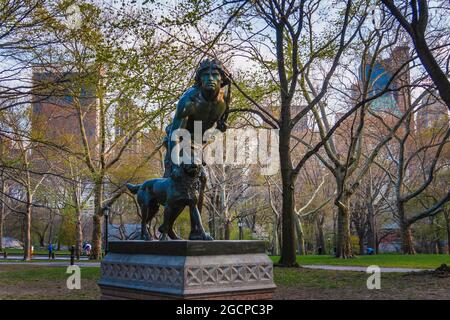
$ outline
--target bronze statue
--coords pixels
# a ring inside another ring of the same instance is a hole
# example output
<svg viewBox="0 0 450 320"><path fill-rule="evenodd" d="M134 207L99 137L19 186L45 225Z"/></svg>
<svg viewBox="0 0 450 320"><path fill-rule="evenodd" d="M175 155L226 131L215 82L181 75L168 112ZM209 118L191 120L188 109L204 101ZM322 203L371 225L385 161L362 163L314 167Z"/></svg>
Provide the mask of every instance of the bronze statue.
<svg viewBox="0 0 450 320"><path fill-rule="evenodd" d="M141 209L141 239L146 240L150 238L147 230L147 226L151 221L158 211L160 205L164 206L164 211L163 224L158 228L161 235L160 240L179 239L177 235L173 230L173 225L176 219L187 205L190 211L190 217L195 227L191 230L189 239L194 240L212 240L212 238L205 232L201 222L200 214L197 207L198 199L198 193L197 191L199 182L200 166L196 164L182 164L174 168L170 177L166 178L158 178L149 180L140 185L127 184L127 188L134 194L137 194L137 198Z"/></svg>
<svg viewBox="0 0 450 320"><path fill-rule="evenodd" d="M194 122L199 121L202 125L202 135L216 124L217 129L223 132L226 132L226 123L231 96L230 85L231 78L229 74L218 60L214 59L212 60L206 59L200 63L200 65L196 72L194 86L185 91L178 102L174 118L171 124L166 127L167 136L165 140L167 143L167 150L165 158L165 170L164 177L170 176L171 166L174 165L171 158L172 151L177 142L171 140L172 133L178 129L185 129L191 134L191 138L194 139ZM225 85L229 88L225 91L224 89Z"/></svg>
<svg viewBox="0 0 450 320"><path fill-rule="evenodd" d="M206 184L206 175L202 166L198 164L177 164L172 161L172 151L179 141L171 141L172 134L178 129L185 129L191 134L192 148L194 144L194 122L199 121L202 126L202 135L216 124L216 128L225 133L231 94L230 85L231 79L229 74L220 62L215 59L206 59L200 63L195 75L195 85L184 92L178 103L173 121L166 128L165 146L167 150L164 162L165 170L163 178L150 180L141 185L126 185L132 192L138 194L142 213L142 228L144 228L158 211L159 205L165 205L164 221L159 230L162 234L160 240L177 239L177 235L172 229L174 222L186 205L190 207L191 231L189 239L194 240L212 240L211 236L206 234L201 223L200 214L203 203L204 192ZM142 233L143 238L147 238L145 229Z"/></svg>

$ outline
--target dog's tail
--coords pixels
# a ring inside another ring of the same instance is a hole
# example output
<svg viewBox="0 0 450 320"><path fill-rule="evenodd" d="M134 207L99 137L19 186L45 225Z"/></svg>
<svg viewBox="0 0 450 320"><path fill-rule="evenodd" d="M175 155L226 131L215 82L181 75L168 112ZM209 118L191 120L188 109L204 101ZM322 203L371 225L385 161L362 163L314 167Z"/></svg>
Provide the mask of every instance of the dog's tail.
<svg viewBox="0 0 450 320"><path fill-rule="evenodd" d="M136 194L140 188L141 186L141 184L135 185L128 183L127 182L126 186L131 193Z"/></svg>

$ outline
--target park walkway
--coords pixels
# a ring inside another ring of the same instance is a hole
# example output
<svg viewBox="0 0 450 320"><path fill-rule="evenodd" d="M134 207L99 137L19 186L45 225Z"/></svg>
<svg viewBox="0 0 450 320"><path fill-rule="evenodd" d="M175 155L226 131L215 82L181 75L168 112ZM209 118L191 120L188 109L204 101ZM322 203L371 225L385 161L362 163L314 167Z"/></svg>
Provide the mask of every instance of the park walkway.
<svg viewBox="0 0 450 320"><path fill-rule="evenodd" d="M2 257L0 257L0 262L11 260L20 260L23 258L23 254L9 254L6 260ZM39 260L49 260L48 255L35 255L32 257L32 261ZM65 261L70 260L70 256L68 255L56 255L54 259L52 260L58 260ZM88 260L88 257L84 256L80 257L80 260Z"/></svg>

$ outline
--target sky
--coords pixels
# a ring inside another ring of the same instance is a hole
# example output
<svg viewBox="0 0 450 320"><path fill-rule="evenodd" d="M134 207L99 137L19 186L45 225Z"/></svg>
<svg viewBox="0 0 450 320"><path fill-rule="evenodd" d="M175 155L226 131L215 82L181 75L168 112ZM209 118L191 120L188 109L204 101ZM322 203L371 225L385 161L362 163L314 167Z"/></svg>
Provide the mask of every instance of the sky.
<svg viewBox="0 0 450 320"><path fill-rule="evenodd" d="M137 11L144 7L149 8L157 6L163 9L156 12L160 16L167 14L170 10L176 10L176 6L182 1L178 0L157 0L155 4L148 3L143 6L143 0L138 0L130 7L126 10ZM244 56L245 52L236 52L227 66L234 74L240 71L247 71L255 69L256 64ZM327 19L336 14L337 11L345 8L345 1L333 1L324 1L322 5L330 7L327 11ZM103 7L112 8L116 10L120 10L121 1L113 0L89 0ZM317 34L321 34L329 25L324 21L325 17L318 16L314 22L314 29ZM261 56L268 60L274 58L273 53L266 46L260 46L260 52ZM353 64L353 68L357 70L360 59L353 59L350 57L343 57L343 61ZM260 29L264 27L263 21L257 20L252 21L254 29ZM217 32L221 26L217 25L202 26ZM4 68L11 65L11 61L0 61L0 68ZM25 69L22 75L25 78L30 78L31 74L30 69ZM69 18L66 23L70 27L74 25L74 20ZM318 69L314 76L319 79L318 84L322 76ZM269 36L274 37L273 30L269 29L265 31ZM20 81L12 81L9 85L14 86L20 85ZM194 37L199 38L193 29L189 34ZM239 43L235 33L231 42ZM413 76L417 76L417 72L413 70ZM80 17L80 15L76 16L76 9L75 14L71 17ZM368 19L368 23L372 23L372 19ZM379 13L375 12L375 19ZM321 66L327 68L326 63ZM273 49L274 49L272 44L268 45ZM129 39L131 43L134 39ZM242 37L242 30L240 34ZM75 26L77 21L75 20Z"/></svg>

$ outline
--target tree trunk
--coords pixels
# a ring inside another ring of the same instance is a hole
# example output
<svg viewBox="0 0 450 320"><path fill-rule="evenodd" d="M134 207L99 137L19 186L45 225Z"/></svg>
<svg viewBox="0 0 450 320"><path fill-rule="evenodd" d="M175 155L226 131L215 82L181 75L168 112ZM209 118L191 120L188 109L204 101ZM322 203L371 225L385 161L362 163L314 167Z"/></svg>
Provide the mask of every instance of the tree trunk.
<svg viewBox="0 0 450 320"><path fill-rule="evenodd" d="M32 256L31 255L31 218L32 208L31 201L32 201L30 196L28 196L28 200L26 206L25 222L24 243L24 260L31 260Z"/></svg>
<svg viewBox="0 0 450 320"><path fill-rule="evenodd" d="M450 217L448 212L445 208L444 210L444 215L446 223L447 239L447 251L449 255L450 253Z"/></svg>
<svg viewBox="0 0 450 320"><path fill-rule="evenodd" d="M3 232L4 226L3 228L4 222L4 206L2 206L0 210L0 251L4 250L3 249Z"/></svg>
<svg viewBox="0 0 450 320"><path fill-rule="evenodd" d="M277 256L280 255L280 245L278 227L278 219L275 215L275 217L272 230L272 245L273 249L272 254Z"/></svg>
<svg viewBox="0 0 450 320"><path fill-rule="evenodd" d="M447 223L447 249L449 255L450 253L450 225L448 221Z"/></svg>
<svg viewBox="0 0 450 320"><path fill-rule="evenodd" d="M368 210L367 229L367 241L368 247L375 249L377 246L376 242L375 221L374 213L372 204L370 202L367 206Z"/></svg>
<svg viewBox="0 0 450 320"><path fill-rule="evenodd" d="M418 54L419 58L427 72L429 74L437 88L442 99L449 108L450 105L450 82L445 73L441 69L439 65L434 57L431 52L425 40L423 35L417 35L412 39L414 40L415 48Z"/></svg>
<svg viewBox="0 0 450 320"><path fill-rule="evenodd" d="M77 210L77 214L76 231L76 238L75 253L77 260L79 260L82 252L82 241L83 237L82 228L82 211L79 207L75 210Z"/></svg>
<svg viewBox="0 0 450 320"><path fill-rule="evenodd" d="M319 217L316 217L316 225L317 231L316 242L317 248L322 248L321 252L318 253L321 254L323 255L326 254L327 250L325 242L325 238L323 230L323 219Z"/></svg>
<svg viewBox="0 0 450 320"><path fill-rule="evenodd" d="M330 252L332 252L332 254L336 255L337 249L336 250L337 242L337 216L339 216L335 213L337 212L333 212L333 244L331 245Z"/></svg>
<svg viewBox="0 0 450 320"><path fill-rule="evenodd" d="M363 255L365 254L364 247L364 235L359 234L361 235L357 236L359 237L359 255Z"/></svg>
<svg viewBox="0 0 450 320"><path fill-rule="evenodd" d="M439 254L443 254L444 252L441 242L441 239L437 238L436 241L436 246L437 252L435 253Z"/></svg>
<svg viewBox="0 0 450 320"><path fill-rule="evenodd" d="M402 243L402 252L405 254L414 254L416 253L414 247L412 236L411 225L407 223L405 215L405 211L403 202L399 201L397 201L397 213L399 218Z"/></svg>
<svg viewBox="0 0 450 320"><path fill-rule="evenodd" d="M298 248L298 254L301 255L306 255L304 239L304 234L300 217L296 217L295 221L296 223L297 244Z"/></svg>
<svg viewBox="0 0 450 320"><path fill-rule="evenodd" d="M20 239L23 245L25 251L25 220L26 218L25 213L22 217L21 215L21 224L20 233L21 231Z"/></svg>
<svg viewBox="0 0 450 320"><path fill-rule="evenodd" d="M403 254L414 254L416 253L414 247L412 236L412 234L411 225L405 224L407 223L402 222L401 225L402 248L402 250Z"/></svg>
<svg viewBox="0 0 450 320"><path fill-rule="evenodd" d="M375 253L378 254L379 254L379 247L378 234L379 233L375 232L375 246L376 244L375 249Z"/></svg>
<svg viewBox="0 0 450 320"><path fill-rule="evenodd" d="M296 251L294 211L294 195L292 182L290 178L285 178L283 182L282 210L282 250L280 259L279 264L286 266L297 266L296 259Z"/></svg>
<svg viewBox="0 0 450 320"><path fill-rule="evenodd" d="M89 258L97 260L101 258L102 240L101 241L102 231L102 225L101 218L99 215L95 214L93 216L93 221L92 242L92 248L91 257Z"/></svg>
<svg viewBox="0 0 450 320"><path fill-rule="evenodd" d="M101 258L102 246L102 225L101 218L103 215L102 209L103 195L103 190L102 179L98 180L100 181L96 181L94 188L95 188L94 197L94 212L93 219L92 242L92 249L91 258L97 260Z"/></svg>
<svg viewBox="0 0 450 320"><path fill-rule="evenodd" d="M77 189L78 189L78 184L77 186L73 193L73 201L75 205L76 217L77 221L76 222L76 236L75 253L76 259L79 260L82 252L82 242L83 238L82 227L82 210L80 204L80 200L78 195L79 193Z"/></svg>
<svg viewBox="0 0 450 320"><path fill-rule="evenodd" d="M1 195L2 200L0 204L0 251L4 250L3 249L3 237L4 221L6 212L4 203L6 199L5 198L6 188L5 183L2 176L1 184L0 188L1 188Z"/></svg>
<svg viewBox="0 0 450 320"><path fill-rule="evenodd" d="M334 201L338 208L337 229L336 258L342 258L344 259L353 257L351 242L350 227L350 221L349 200L346 195L343 194Z"/></svg>
<svg viewBox="0 0 450 320"><path fill-rule="evenodd" d="M0 204L1 208L0 209L0 251L3 250L3 237L4 221L6 212L4 203L5 203L6 198L5 193L6 195L6 186L3 174L3 172L1 178L1 183L0 187L1 193L0 195L2 200ZM0 157L3 157L4 151L4 142L0 143Z"/></svg>
<svg viewBox="0 0 450 320"><path fill-rule="evenodd" d="M277 245L278 255L282 256L281 255L282 247L282 241L281 224L281 220L279 220L277 226L276 233L277 237L277 241L278 247Z"/></svg>
<svg viewBox="0 0 450 320"><path fill-rule="evenodd" d="M53 229L54 219L55 221L54 215L52 215L50 224L49 228L48 243L48 244L53 243Z"/></svg>
<svg viewBox="0 0 450 320"><path fill-rule="evenodd" d="M222 164L220 174L221 172L220 194L219 200L220 206L220 213L223 218L225 222L224 225L224 239L226 240L230 240L230 224L228 210L227 196L226 183L225 185L226 177L226 169L224 165L223 166Z"/></svg>
<svg viewBox="0 0 450 320"><path fill-rule="evenodd" d="M209 231L214 240L215 238L216 240L215 223L215 215L213 211L212 210L208 210L209 217L208 221Z"/></svg>
<svg viewBox="0 0 450 320"><path fill-rule="evenodd" d="M435 237L434 242L435 240L435 253L438 254L443 254L444 249L443 248L441 242L440 234L439 230L440 228L438 224L437 225L435 219L433 219L433 221Z"/></svg>
<svg viewBox="0 0 450 320"><path fill-rule="evenodd" d="M61 218L57 234L57 244L56 242L57 247L57 251L60 251L61 249L61 239L62 229L64 225L66 217L65 215L60 212L60 216Z"/></svg>
<svg viewBox="0 0 450 320"><path fill-rule="evenodd" d="M280 259L278 263L281 265L289 267L294 266L299 266L296 262L295 218L294 207L295 203L294 196L294 178L292 174L292 168L290 144L290 131L287 124L280 129L279 150L281 170L282 184L282 250ZM285 123L287 115L282 115L283 120Z"/></svg>
<svg viewBox="0 0 450 320"><path fill-rule="evenodd" d="M42 235L38 234L39 239L39 243L40 247L44 247L45 245L44 241L45 235L45 234Z"/></svg>
<svg viewBox="0 0 450 320"><path fill-rule="evenodd" d="M230 240L230 222L227 218L224 225L224 239L226 240Z"/></svg>

